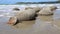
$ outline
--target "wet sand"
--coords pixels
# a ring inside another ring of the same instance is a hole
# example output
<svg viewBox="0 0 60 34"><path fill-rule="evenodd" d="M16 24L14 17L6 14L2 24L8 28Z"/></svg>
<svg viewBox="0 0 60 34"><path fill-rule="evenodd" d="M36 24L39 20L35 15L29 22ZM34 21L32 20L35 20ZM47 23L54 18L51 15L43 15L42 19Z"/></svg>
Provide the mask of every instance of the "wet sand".
<svg viewBox="0 0 60 34"><path fill-rule="evenodd" d="M60 34L60 9L58 10L56 10L54 14L55 15L47 16L40 16L36 17L36 20L28 21L24 21L14 26L7 24L7 23L9 19L8 17L0 17L0 34Z"/></svg>

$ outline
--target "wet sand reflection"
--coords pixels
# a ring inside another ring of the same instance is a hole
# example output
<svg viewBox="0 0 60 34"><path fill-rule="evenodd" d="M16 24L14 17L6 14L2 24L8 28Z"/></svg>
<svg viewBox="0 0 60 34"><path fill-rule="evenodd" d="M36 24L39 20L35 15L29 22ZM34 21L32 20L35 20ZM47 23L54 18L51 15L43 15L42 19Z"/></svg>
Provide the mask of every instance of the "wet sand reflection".
<svg viewBox="0 0 60 34"><path fill-rule="evenodd" d="M35 25L35 20L31 21L23 21L18 24L12 27L19 29L23 29L22 30L31 28L33 25L34 23Z"/></svg>

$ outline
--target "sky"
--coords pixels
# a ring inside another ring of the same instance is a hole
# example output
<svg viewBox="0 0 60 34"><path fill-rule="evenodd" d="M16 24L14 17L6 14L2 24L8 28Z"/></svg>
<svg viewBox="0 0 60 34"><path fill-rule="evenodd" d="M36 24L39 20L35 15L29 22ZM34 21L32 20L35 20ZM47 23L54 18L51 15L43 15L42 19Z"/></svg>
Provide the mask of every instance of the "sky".
<svg viewBox="0 0 60 34"><path fill-rule="evenodd" d="M56 0L0 0L0 4L14 4L18 2L45 2L54 1L58 1Z"/></svg>

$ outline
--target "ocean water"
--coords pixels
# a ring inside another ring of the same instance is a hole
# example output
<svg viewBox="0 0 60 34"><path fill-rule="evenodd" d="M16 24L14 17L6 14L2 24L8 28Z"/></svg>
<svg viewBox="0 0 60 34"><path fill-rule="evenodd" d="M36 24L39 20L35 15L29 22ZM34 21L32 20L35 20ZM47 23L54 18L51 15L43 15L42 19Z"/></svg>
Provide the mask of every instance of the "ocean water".
<svg viewBox="0 0 60 34"><path fill-rule="evenodd" d="M0 5L0 34L60 34L60 4L38 4L40 5L35 4L33 5ZM10 17L13 16L14 16L14 15L16 11L11 10L16 7L17 7L22 10L25 9L23 8L29 6L33 7L38 6L42 7L45 6L49 6L47 5L51 6L49 5L54 5L58 7L58 8L59 9L55 10L54 15L50 16L40 16L36 17L36 20L30 21L23 21L23 22L18 24L14 26L7 24L7 22L8 22Z"/></svg>

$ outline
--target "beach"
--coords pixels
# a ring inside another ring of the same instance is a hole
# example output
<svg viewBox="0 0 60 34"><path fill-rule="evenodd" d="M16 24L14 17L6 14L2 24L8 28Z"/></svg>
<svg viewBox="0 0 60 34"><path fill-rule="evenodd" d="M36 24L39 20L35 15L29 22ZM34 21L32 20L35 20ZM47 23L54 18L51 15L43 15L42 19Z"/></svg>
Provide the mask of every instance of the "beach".
<svg viewBox="0 0 60 34"><path fill-rule="evenodd" d="M36 17L36 20L28 21L24 21L14 26L12 25L7 24L7 22L8 22L10 17L14 15L14 10L13 12L11 7L14 7L12 8L16 7L20 7L20 5L16 5L18 6L14 5L15 6L10 5L4 5L6 6L2 5L4 6L0 5L1 9L0 7L0 34L60 34L60 4L53 4L59 8L56 10L55 9L54 15L48 16L40 16ZM43 6L48 5L54 5L52 4L43 4ZM25 5L21 6L24 7L24 6ZM40 5L42 6L41 3ZM34 6L33 4L32 6Z"/></svg>

